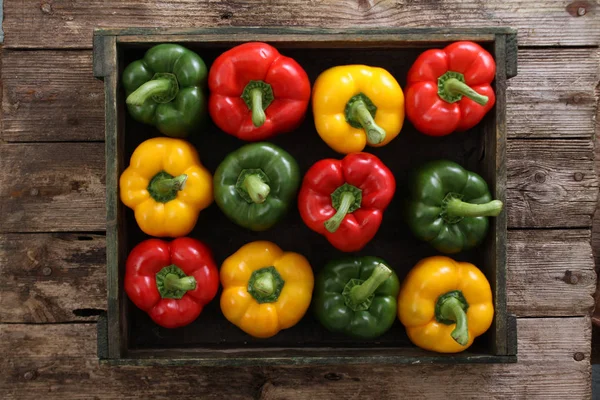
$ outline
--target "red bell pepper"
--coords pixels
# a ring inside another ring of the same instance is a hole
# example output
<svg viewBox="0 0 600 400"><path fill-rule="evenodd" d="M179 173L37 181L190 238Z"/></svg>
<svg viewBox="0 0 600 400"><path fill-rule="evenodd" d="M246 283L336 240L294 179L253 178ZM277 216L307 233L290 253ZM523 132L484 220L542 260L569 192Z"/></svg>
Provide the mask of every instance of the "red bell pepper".
<svg viewBox="0 0 600 400"><path fill-rule="evenodd" d="M196 319L200 314L204 306L214 298L219 286L219 273L216 266L209 248L201 242L195 239L187 237L180 237L169 243L159 239L148 239L136 245L127 258L124 285L127 295L137 307L147 312L154 322L161 326L168 328L175 328L187 325Z"/></svg>
<svg viewBox="0 0 600 400"><path fill-rule="evenodd" d="M305 71L294 59L282 55L273 47L263 42L250 42L236 46L220 55L211 66L208 79L210 93L209 102L209 112L214 123L223 131L245 141L254 141L263 140L281 133L286 133L298 127L303 119L309 103L311 88L309 79Z"/></svg>
<svg viewBox="0 0 600 400"><path fill-rule="evenodd" d="M456 131L465 131L478 124L495 103L495 95L491 83L495 77L496 65L491 54L474 42L462 41L453 43L442 49L431 49L424 52L419 56L408 72L406 91L406 116L420 132L433 136L444 136Z"/></svg>
<svg viewBox="0 0 600 400"><path fill-rule="evenodd" d="M299 193L298 204L301 217L308 227L326 237L331 244L339 250L346 252L359 251L373 238L381 225L383 213L391 201L395 192L396 184L393 174L378 157L369 153L359 152L349 154L341 160L331 159L320 160L307 171Z"/></svg>

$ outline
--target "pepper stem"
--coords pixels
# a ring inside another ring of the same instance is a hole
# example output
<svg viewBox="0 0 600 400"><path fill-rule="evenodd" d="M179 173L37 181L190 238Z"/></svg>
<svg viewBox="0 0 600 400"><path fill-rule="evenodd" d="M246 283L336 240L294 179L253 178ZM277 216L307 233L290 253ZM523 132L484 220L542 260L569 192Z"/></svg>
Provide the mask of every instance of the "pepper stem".
<svg viewBox="0 0 600 400"><path fill-rule="evenodd" d="M340 200L340 204L337 210L336 214L326 221L324 223L325 227L328 231L332 233L336 232L340 225L343 220L348 213L351 207L355 201L355 197L353 193L349 192L345 192L341 194Z"/></svg>
<svg viewBox="0 0 600 400"><path fill-rule="evenodd" d="M475 204L464 202L457 198L452 198L446 204L446 214L448 218L465 217L469 217L498 216L502 210L504 204L499 200L494 200L487 203L479 204Z"/></svg>
<svg viewBox="0 0 600 400"><path fill-rule="evenodd" d="M175 75L171 73L156 73L151 79L140 86L126 98L126 103L129 105L139 106L145 103L150 97L154 101L160 103L167 103L173 100L176 96L179 90L179 86L178 81Z"/></svg>
<svg viewBox="0 0 600 400"><path fill-rule="evenodd" d="M156 201L165 203L174 199L177 197L177 192L184 189L187 179L187 175L183 174L175 177L163 171L154 176L150 182L147 189L151 197Z"/></svg>
<svg viewBox="0 0 600 400"><path fill-rule="evenodd" d="M266 119L266 116L262 104L263 93L261 89L254 89L251 91L252 105L251 107L252 111L252 121L255 127L259 127L263 125Z"/></svg>
<svg viewBox="0 0 600 400"><path fill-rule="evenodd" d="M164 298L180 299L185 295L187 291L196 289L196 279L192 276L187 276L180 268L173 264L162 268L155 276L157 289L161 297Z"/></svg>
<svg viewBox="0 0 600 400"><path fill-rule="evenodd" d="M354 103L352 107L351 111L362 127L365 131L367 136L367 142L372 145L378 144L384 141L386 136L386 132L376 124L373 117L369 111L364 101L360 100Z"/></svg>
<svg viewBox="0 0 600 400"><path fill-rule="evenodd" d="M481 105L486 105L489 99L487 96L481 95L474 90L465 83L455 78L452 78L445 81L444 86L446 91L455 95L460 94L472 100Z"/></svg>
<svg viewBox="0 0 600 400"><path fill-rule="evenodd" d="M355 304L360 304L367 300L377 289L385 281L392 275L392 270L384 264L380 263L374 269L369 278L362 283L353 287L349 294L351 301Z"/></svg>
<svg viewBox="0 0 600 400"><path fill-rule="evenodd" d="M258 175L254 174L250 174L245 177L243 182L243 186L254 203L260 204L265 201L270 192L270 187L265 183L262 180Z"/></svg>
<svg viewBox="0 0 600 400"><path fill-rule="evenodd" d="M166 290L174 291L177 290L184 290L182 291L194 290L196 287L196 279L192 276L188 276L181 278L176 274L170 273L164 277L164 286Z"/></svg>
<svg viewBox="0 0 600 400"><path fill-rule="evenodd" d="M274 266L262 268L254 271L250 277L247 288L248 293L260 304L276 302L285 283L281 276Z"/></svg>
<svg viewBox="0 0 600 400"><path fill-rule="evenodd" d="M266 117L265 111L274 99L273 91L271 85L262 81L255 81L251 80L246 86L241 96L252 114L252 122L255 127L260 127L265 123Z"/></svg>
<svg viewBox="0 0 600 400"><path fill-rule="evenodd" d="M187 174L183 174L173 178L167 178L159 179L153 182L153 187L155 191L162 194L166 194L172 191L179 191L183 189L187 180Z"/></svg>
<svg viewBox="0 0 600 400"><path fill-rule="evenodd" d="M275 288L275 284L273 274L269 273L264 273L257 279L255 281L253 286L255 291L259 293L261 296L265 297L269 296L273 293Z"/></svg>
<svg viewBox="0 0 600 400"><path fill-rule="evenodd" d="M439 306L439 313L441 318L451 321L455 321L456 323L455 329L451 333L452 338L458 343L463 346L467 345L469 338L467 316L463 308L463 305L459 299L455 297L448 297L443 300Z"/></svg>
<svg viewBox="0 0 600 400"><path fill-rule="evenodd" d="M441 99L447 102L452 103L459 101L465 96L481 105L486 105L489 99L488 97L478 93L465 83L464 74L452 71L449 71L438 78L438 94Z"/></svg>

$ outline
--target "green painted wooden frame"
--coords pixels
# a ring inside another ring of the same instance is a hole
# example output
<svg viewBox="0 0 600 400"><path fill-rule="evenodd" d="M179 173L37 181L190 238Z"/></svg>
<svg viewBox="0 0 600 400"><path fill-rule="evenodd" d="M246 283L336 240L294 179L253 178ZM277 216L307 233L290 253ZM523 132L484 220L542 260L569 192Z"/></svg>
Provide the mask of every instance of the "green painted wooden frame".
<svg viewBox="0 0 600 400"><path fill-rule="evenodd" d="M283 44L289 47L318 47L328 45L368 48L415 47L459 40L493 43L497 65L495 116L484 128L486 160L483 175L493 189L495 198L506 203L506 81L517 74L517 35L515 29L499 27L458 29L444 28L425 28L339 29L268 27L260 28L222 28L189 29L135 28L117 29L95 29L93 40L93 75L105 82L106 185L107 224L106 229L108 302L107 313L98 320L98 356L101 362L119 365L197 365L211 366L240 365L367 364L493 363L517 362L517 333L515 316L507 313L506 296L506 211L492 221L492 232L486 244L493 251L487 252L488 264L496 267L491 280L496 312L494 322L491 328L493 345L491 354L472 354L467 351L452 355L432 353L416 348L363 348L341 349L311 348L297 349L265 348L257 350L242 349L238 351L202 349L129 350L127 343L127 325L122 266L126 258L125 249L120 244L127 233L124 228L123 219L124 207L119 200L118 189L119 177L124 168L123 140L120 135L124 118L124 99L120 98L118 73L120 45L151 44L164 42L239 43L251 40Z"/></svg>

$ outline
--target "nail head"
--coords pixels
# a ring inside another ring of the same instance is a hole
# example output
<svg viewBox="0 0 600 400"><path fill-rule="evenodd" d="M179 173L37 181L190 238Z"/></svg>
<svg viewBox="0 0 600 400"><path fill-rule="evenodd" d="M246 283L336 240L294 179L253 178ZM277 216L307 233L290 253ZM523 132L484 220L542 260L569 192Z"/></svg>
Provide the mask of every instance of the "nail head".
<svg viewBox="0 0 600 400"><path fill-rule="evenodd" d="M24 379L29 380L33 380L36 376L36 375L35 371L26 371L24 375Z"/></svg>
<svg viewBox="0 0 600 400"><path fill-rule="evenodd" d="M576 361L583 361L585 359L585 355L581 352L576 352L573 357Z"/></svg>
<svg viewBox="0 0 600 400"><path fill-rule="evenodd" d="M49 14L52 10L51 4L45 2L41 4L41 10L45 13Z"/></svg>
<svg viewBox="0 0 600 400"><path fill-rule="evenodd" d="M52 269L49 267L44 267L42 270L43 275L48 276L52 274Z"/></svg>
<svg viewBox="0 0 600 400"><path fill-rule="evenodd" d="M580 16L582 16L586 14L586 9L583 7L579 7L577 11L577 14Z"/></svg>
<svg viewBox="0 0 600 400"><path fill-rule="evenodd" d="M576 172L574 175L574 179L575 181L579 181L583 180L584 174L580 172Z"/></svg>

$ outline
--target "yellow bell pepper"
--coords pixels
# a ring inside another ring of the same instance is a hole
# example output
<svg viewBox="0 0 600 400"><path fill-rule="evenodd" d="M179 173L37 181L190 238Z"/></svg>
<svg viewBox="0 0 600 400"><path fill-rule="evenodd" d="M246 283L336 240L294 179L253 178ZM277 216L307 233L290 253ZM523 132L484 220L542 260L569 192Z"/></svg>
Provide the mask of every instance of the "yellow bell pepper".
<svg viewBox="0 0 600 400"><path fill-rule="evenodd" d="M316 130L322 139L335 151L345 154L362 151L367 144L374 147L380 147L386 145L400 133L404 120L404 94L399 84L389 72L382 68L363 65L344 65L330 68L319 75L313 87L312 96L313 112Z"/></svg>
<svg viewBox="0 0 600 400"><path fill-rule="evenodd" d="M200 162L198 154L194 147L186 140L163 137L158 137L144 141L136 148L131 157L130 164L120 177L120 199L126 206L134 210L136 221L141 230L149 235L159 237L178 237L187 235L194 228L200 211L209 206L213 200L212 175Z"/></svg>
<svg viewBox="0 0 600 400"><path fill-rule="evenodd" d="M474 339L488 330L493 321L494 309L490 284L482 272L472 264L465 262L457 262L446 256L432 256L419 261L408 274L402 284L398 300L398 316L413 344L427 350L443 353L454 353L463 351L472 345Z"/></svg>
<svg viewBox="0 0 600 400"><path fill-rule="evenodd" d="M292 327L304 316L310 304L314 285L314 276L310 265L306 258L299 254L291 252L284 252L274 243L266 241L255 241L242 246L237 252L227 258L222 265L220 275L223 290L220 301L221 309L226 319L253 337L266 338L276 335L280 330Z"/></svg>

